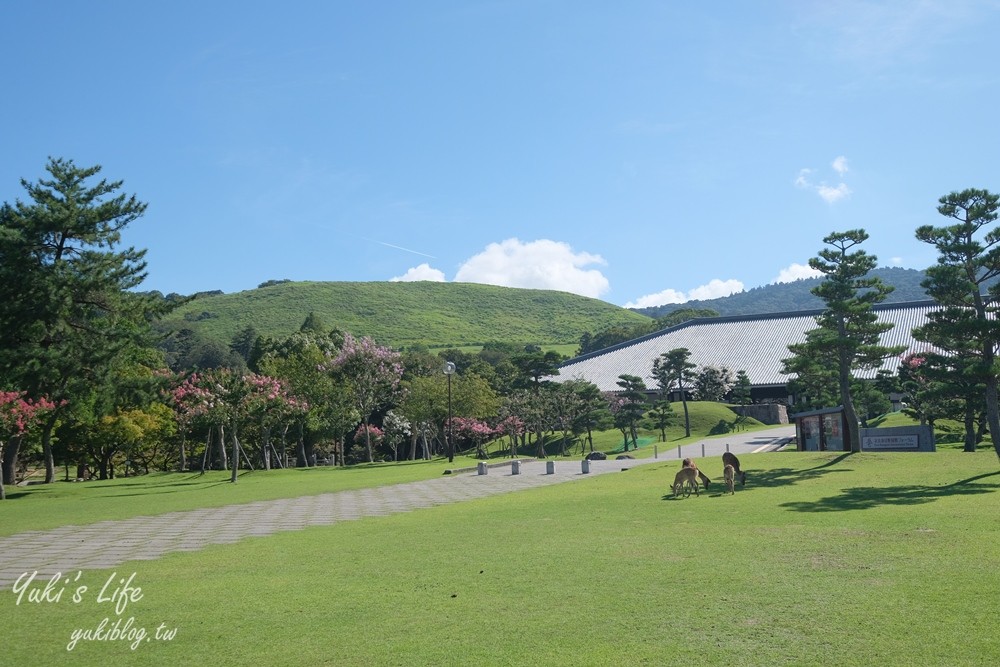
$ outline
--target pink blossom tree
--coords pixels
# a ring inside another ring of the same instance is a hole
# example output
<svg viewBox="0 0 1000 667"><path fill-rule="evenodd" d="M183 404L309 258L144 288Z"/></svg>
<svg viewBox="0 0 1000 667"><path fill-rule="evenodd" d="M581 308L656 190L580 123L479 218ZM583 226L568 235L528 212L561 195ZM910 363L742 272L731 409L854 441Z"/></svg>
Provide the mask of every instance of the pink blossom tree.
<svg viewBox="0 0 1000 667"><path fill-rule="evenodd" d="M16 458L5 453L5 444L12 440L20 441L41 419L48 412L55 408L55 404L45 398L34 400L29 399L19 392L0 392L0 460L4 461L4 468L6 468L8 458L12 461ZM3 475L0 475L0 501L6 498Z"/></svg>
<svg viewBox="0 0 1000 667"><path fill-rule="evenodd" d="M266 468L270 467L269 432L275 425L300 418L309 408L305 402L291 395L283 381L267 376L252 373L240 376L223 369L190 376L173 390L174 404L182 429L198 425L207 427L209 433L202 462L203 472L211 443L212 429L218 432L219 459L223 468L228 468L225 446L227 429L233 445L232 454L233 482L237 479L238 459L240 448L239 433L242 426L249 424L259 427L261 435L261 456Z"/></svg>
<svg viewBox="0 0 1000 667"><path fill-rule="evenodd" d="M484 444L496 436L496 431L486 422L475 418L453 417L450 423L450 430L459 440L473 444L477 451L476 458L485 459L489 458Z"/></svg>
<svg viewBox="0 0 1000 667"><path fill-rule="evenodd" d="M339 353L322 367L326 370L336 372L341 375L353 400L354 405L361 417L365 432L368 435L371 417L376 412L392 404L401 395L400 384L403 372L401 356L390 348L377 345L371 338L365 337L357 339L349 334L345 334L343 344ZM366 447L368 462L374 461L371 437L366 434Z"/></svg>

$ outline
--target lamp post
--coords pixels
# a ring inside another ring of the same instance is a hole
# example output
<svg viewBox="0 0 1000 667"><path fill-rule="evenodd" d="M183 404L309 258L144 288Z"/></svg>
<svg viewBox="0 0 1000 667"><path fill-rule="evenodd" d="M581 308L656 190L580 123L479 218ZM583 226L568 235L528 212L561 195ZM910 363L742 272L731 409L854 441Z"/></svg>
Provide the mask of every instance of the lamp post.
<svg viewBox="0 0 1000 667"><path fill-rule="evenodd" d="M452 423L452 409L451 386L451 378L456 370L455 364L451 362L446 362L443 368L443 373L447 376L448 386L448 412L447 433L446 437L447 443L448 458L449 462L453 462L454 454Z"/></svg>

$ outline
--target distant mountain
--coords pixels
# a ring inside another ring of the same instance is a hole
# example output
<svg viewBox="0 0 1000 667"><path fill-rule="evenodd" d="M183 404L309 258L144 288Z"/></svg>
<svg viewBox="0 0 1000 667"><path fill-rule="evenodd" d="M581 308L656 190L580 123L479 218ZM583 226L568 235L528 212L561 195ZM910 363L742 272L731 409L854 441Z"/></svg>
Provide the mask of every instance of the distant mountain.
<svg viewBox="0 0 1000 667"><path fill-rule="evenodd" d="M603 301L564 292L512 288L466 283L408 282L304 282L270 281L260 288L237 293L203 292L156 325L165 332L188 330L199 338L228 346L237 333L251 326L257 334L281 338L297 331L311 312L328 328L338 328L358 336L370 336L381 344L401 347L419 344L434 348L472 346L493 342L545 345L577 344L583 333L608 327L649 322L648 317Z"/></svg>
<svg viewBox="0 0 1000 667"><path fill-rule="evenodd" d="M634 310L655 319L682 308L712 309L722 316L739 316L819 309L823 308L823 302L809 291L821 282L823 278L811 278L788 283L780 283L759 287L718 299L689 301L682 304L671 304ZM927 276L923 271L893 267L875 269L872 274L895 288L885 303L897 303L927 300L928 296L920 284Z"/></svg>

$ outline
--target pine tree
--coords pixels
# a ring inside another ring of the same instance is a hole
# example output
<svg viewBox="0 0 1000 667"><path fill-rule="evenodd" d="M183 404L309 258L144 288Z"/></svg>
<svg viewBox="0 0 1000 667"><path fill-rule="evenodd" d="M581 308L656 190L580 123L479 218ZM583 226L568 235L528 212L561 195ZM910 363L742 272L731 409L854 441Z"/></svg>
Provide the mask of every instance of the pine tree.
<svg viewBox="0 0 1000 667"><path fill-rule="evenodd" d="M880 345L881 335L893 326L879 321L872 307L884 300L894 289L869 273L877 266L877 258L860 250L848 252L869 238L863 228L829 235L822 240L828 247L820 251L818 256L809 260L810 267L823 273L827 277L811 292L825 301L826 308L816 319L818 327L807 332L807 342L789 345L789 350L800 360L812 360L818 357L829 359L836 370L836 381L846 423L845 444L853 451L861 451L859 421L852 397L851 386L854 371L879 367L885 358L900 354L904 348ZM782 361L788 369L797 366L795 359Z"/></svg>
<svg viewBox="0 0 1000 667"><path fill-rule="evenodd" d="M145 277L144 251L130 247L119 249L122 229L145 213L146 204L119 192L122 181L87 183L100 172L100 167L79 168L70 160L50 159L46 167L50 177L34 183L21 180L29 199L0 207L0 379L27 392L29 397L49 396L57 405L41 427L47 482L54 480L54 464L50 442L52 429L64 407L76 397L107 381L114 359L131 347L151 344L150 321L171 308L170 303L152 295L133 292Z"/></svg>

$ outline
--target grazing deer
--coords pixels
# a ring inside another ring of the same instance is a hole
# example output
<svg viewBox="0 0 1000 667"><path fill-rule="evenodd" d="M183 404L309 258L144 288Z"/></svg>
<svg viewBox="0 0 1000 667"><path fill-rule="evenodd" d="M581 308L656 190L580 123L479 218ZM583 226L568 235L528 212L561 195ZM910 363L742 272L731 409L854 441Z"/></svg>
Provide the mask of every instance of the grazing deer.
<svg viewBox="0 0 1000 667"><path fill-rule="evenodd" d="M746 473L741 470L739 459L733 454L729 452L725 452L722 457L723 466L732 466L734 469L734 473L739 480L741 486L745 486L746 477Z"/></svg>
<svg viewBox="0 0 1000 667"><path fill-rule="evenodd" d="M734 466L726 464L724 468L724 477L726 489L732 495L734 493L735 470Z"/></svg>
<svg viewBox="0 0 1000 667"><path fill-rule="evenodd" d="M698 469L695 467L683 467L676 473L672 489L675 497L680 495L686 485L692 487L697 496L699 495L698 486Z"/></svg>
<svg viewBox="0 0 1000 667"><path fill-rule="evenodd" d="M703 483L706 490L708 489L709 484L711 480L703 473L700 470L691 458L685 458L682 462L682 468L691 468L697 471L697 476Z"/></svg>

